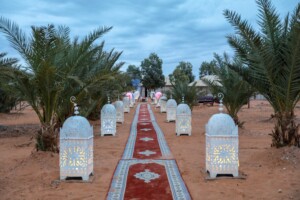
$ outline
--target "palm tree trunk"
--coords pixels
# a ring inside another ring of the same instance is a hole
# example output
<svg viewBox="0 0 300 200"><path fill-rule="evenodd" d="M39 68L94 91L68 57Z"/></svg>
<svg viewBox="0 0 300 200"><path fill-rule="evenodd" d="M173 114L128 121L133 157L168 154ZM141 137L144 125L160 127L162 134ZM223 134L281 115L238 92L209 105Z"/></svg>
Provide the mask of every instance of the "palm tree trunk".
<svg viewBox="0 0 300 200"><path fill-rule="evenodd" d="M54 127L56 126L43 125L39 131L36 137L36 147L37 151L41 150L42 151L48 151L55 152L55 153L59 152L58 141L58 129Z"/></svg>
<svg viewBox="0 0 300 200"><path fill-rule="evenodd" d="M41 122L42 126L38 133L36 137L36 148L37 150L46 151L59 152L58 141L58 133L59 127L57 126L57 122L58 120L56 116L56 114L53 114L51 118L50 122Z"/></svg>
<svg viewBox="0 0 300 200"><path fill-rule="evenodd" d="M233 118L234 121L236 125L238 125L239 128L243 128L243 126L245 122L244 121L240 121L237 114L235 114Z"/></svg>
<svg viewBox="0 0 300 200"><path fill-rule="evenodd" d="M275 119L276 119L274 131L273 129L272 133L272 137L273 137L271 146L279 147L288 146L296 146L300 147L300 142L299 125L300 124L296 125L295 120L295 116L293 112L287 112L283 113L279 113L275 114Z"/></svg>

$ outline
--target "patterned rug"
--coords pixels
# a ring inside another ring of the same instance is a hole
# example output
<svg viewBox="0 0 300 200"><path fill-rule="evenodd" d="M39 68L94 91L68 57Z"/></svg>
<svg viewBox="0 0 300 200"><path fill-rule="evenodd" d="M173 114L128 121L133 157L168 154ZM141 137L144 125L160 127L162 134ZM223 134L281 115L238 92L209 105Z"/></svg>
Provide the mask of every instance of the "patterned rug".
<svg viewBox="0 0 300 200"><path fill-rule="evenodd" d="M107 196L108 200L115 199L132 199L136 200L149 199L162 199L166 200L177 199L187 200L191 198L187 189L182 179L175 160L173 159L163 134L156 121L151 109L150 105L144 104L139 104L136 110L135 116L132 123L130 135L122 158L119 162L114 174L109 192Z"/></svg>
<svg viewBox="0 0 300 200"><path fill-rule="evenodd" d="M155 120L154 116L151 110L150 105L144 104L140 104L137 108L136 113L131 126L131 132L123 155L122 159L130 159L134 158L139 159L171 159L172 157L171 153L168 146L167 147L166 141L162 132Z"/></svg>

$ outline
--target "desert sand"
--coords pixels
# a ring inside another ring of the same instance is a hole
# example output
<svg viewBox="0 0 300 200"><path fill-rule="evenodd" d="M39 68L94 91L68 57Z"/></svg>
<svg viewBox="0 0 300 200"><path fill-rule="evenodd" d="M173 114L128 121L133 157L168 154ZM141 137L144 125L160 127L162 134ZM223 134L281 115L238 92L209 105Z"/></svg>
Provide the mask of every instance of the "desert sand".
<svg viewBox="0 0 300 200"><path fill-rule="evenodd" d="M270 147L273 122L270 118L273 108L264 100L251 100L249 108L243 107L239 114L240 120L245 122L244 127L239 129L239 146L240 174L243 179L235 179L227 177L221 177L210 181L205 170L205 125L213 114L218 113L218 105L210 106L201 105L193 109L192 116L192 136L175 136L175 122L166 123L166 114L151 106L157 121L164 134L171 151L178 164L182 176L194 200L261 199L271 200L300 199L300 148L292 147L286 147L278 149ZM125 113L125 123L117 125L117 136L100 137L100 120L91 122L94 127L94 175L89 182L75 181L59 181L59 155L51 152L36 152L34 136L39 126L38 120L34 112L29 107L20 112L13 111L9 114L0 114L0 199L9 199L13 200L24 199L28 200L67 199L101 199L105 199L115 169L124 151L135 109L131 109L130 113ZM300 123L300 108L299 103L296 109L297 123Z"/></svg>

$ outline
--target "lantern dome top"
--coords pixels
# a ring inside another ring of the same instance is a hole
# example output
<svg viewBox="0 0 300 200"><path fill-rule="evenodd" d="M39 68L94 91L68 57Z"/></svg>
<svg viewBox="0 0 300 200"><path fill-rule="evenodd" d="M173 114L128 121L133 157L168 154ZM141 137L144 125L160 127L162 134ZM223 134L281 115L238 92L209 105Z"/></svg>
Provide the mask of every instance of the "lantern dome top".
<svg viewBox="0 0 300 200"><path fill-rule="evenodd" d="M115 107L111 104L106 104L102 107L101 112L101 114L105 114L109 115L112 114L116 114L116 111Z"/></svg>
<svg viewBox="0 0 300 200"><path fill-rule="evenodd" d="M123 105L123 101L121 101L119 100L115 102L115 107L122 107Z"/></svg>
<svg viewBox="0 0 300 200"><path fill-rule="evenodd" d="M130 100L128 96L124 96L126 97L123 97L123 101L128 101L129 103L129 99Z"/></svg>
<svg viewBox="0 0 300 200"><path fill-rule="evenodd" d="M187 104L182 103L178 105L176 111L176 115L183 115L181 114L191 115L191 110Z"/></svg>
<svg viewBox="0 0 300 200"><path fill-rule="evenodd" d="M160 100L167 101L167 98L164 94L160 99Z"/></svg>
<svg viewBox="0 0 300 200"><path fill-rule="evenodd" d="M177 102L173 99L170 99L168 100L166 105L168 106L166 107L176 107L177 106Z"/></svg>
<svg viewBox="0 0 300 200"><path fill-rule="evenodd" d="M217 113L219 114L214 114L209 120L206 126L206 130L207 134L212 135L236 135L238 134L237 129L237 127L234 122L230 115L223 113Z"/></svg>
<svg viewBox="0 0 300 200"><path fill-rule="evenodd" d="M92 136L93 136L93 131L91 131L92 127L86 118L85 118L81 116L71 116L73 117L69 117L64 123L60 133L60 137L63 138L88 138Z"/></svg>

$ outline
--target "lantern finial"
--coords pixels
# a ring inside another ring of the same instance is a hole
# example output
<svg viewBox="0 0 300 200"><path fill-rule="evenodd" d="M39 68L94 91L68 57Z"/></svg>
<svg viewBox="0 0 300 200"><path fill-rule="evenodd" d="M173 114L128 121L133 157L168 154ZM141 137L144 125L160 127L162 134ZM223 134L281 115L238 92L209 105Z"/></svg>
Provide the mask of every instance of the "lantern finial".
<svg viewBox="0 0 300 200"><path fill-rule="evenodd" d="M107 96L108 100L108 104L110 104L110 98L111 97Z"/></svg>
<svg viewBox="0 0 300 200"><path fill-rule="evenodd" d="M223 108L223 102L224 94L222 93L218 93L218 96L220 100L219 99L220 104L219 105L219 109L220 113L222 113L224 109Z"/></svg>
<svg viewBox="0 0 300 200"><path fill-rule="evenodd" d="M76 102L74 101L76 101L76 97L75 96L71 96L70 98L70 102L73 103L74 107L74 114L77 115L79 114L79 110L78 112L79 108Z"/></svg>
<svg viewBox="0 0 300 200"><path fill-rule="evenodd" d="M182 95L182 103L184 103L184 95Z"/></svg>

